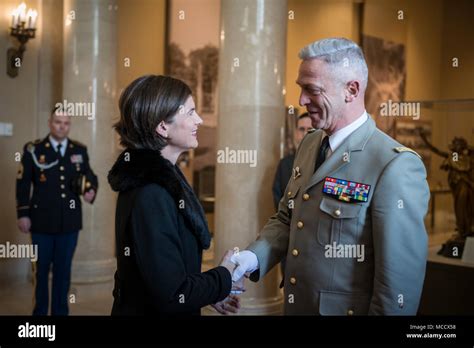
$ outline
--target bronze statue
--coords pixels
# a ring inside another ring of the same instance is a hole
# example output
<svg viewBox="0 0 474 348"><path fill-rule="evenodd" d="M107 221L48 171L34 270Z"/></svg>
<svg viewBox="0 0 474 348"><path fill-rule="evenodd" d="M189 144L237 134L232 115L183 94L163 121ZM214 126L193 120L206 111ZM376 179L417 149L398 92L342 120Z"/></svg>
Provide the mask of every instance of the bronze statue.
<svg viewBox="0 0 474 348"><path fill-rule="evenodd" d="M428 141L425 134L421 128L417 128L422 139L431 151L445 158L440 168L444 170L448 171L448 183L453 195L457 234L445 243L439 253L445 256L461 258L466 236L474 236L474 148L468 145L467 141L463 138L455 137L449 146L450 153L439 150ZM453 247L458 247L458 253L453 253Z"/></svg>

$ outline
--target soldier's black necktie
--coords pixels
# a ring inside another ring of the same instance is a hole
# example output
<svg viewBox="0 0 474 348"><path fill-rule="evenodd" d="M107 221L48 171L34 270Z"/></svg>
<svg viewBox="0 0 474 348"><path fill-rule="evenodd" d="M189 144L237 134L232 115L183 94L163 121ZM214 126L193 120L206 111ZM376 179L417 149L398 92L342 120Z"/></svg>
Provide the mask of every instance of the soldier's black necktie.
<svg viewBox="0 0 474 348"><path fill-rule="evenodd" d="M62 144L60 143L58 143L57 148L57 152L59 157L62 157L61 148L62 148Z"/></svg>
<svg viewBox="0 0 474 348"><path fill-rule="evenodd" d="M318 155L315 166L314 172L318 171L317 170L325 160L326 158L326 153L328 149L329 145L329 136L325 136L323 140L319 149Z"/></svg>

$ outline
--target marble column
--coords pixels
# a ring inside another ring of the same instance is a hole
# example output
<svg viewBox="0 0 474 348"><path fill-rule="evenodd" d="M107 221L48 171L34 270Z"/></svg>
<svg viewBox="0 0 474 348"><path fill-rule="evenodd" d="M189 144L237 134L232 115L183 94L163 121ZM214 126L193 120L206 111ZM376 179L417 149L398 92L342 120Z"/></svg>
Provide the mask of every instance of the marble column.
<svg viewBox="0 0 474 348"><path fill-rule="evenodd" d="M116 95L116 25L117 7L116 0L64 0L63 83L63 99L73 103L88 103L94 113L92 118L88 112L73 116L70 137L87 145L91 166L99 179L99 190L95 202L91 205L83 201L83 229L80 233L78 244L73 263L72 283L94 283L112 279L116 265L114 254L114 221L116 196L111 190L107 181L107 174L117 156L117 150L114 133L112 129L113 120L118 114Z"/></svg>
<svg viewBox="0 0 474 348"><path fill-rule="evenodd" d="M221 21L219 67L219 109L217 150L230 152L241 150L256 151L257 161L255 166L243 163L237 164L229 157L227 163L217 163L216 174L215 261L219 262L225 250L231 249L235 247L244 248L253 241L274 211L271 186L279 158L280 130L284 124L285 106L284 102L287 12L287 0L222 0L221 5ZM281 293L278 287L278 266L258 283L247 282L247 291L242 297L242 314L260 315L281 313L282 303Z"/></svg>
<svg viewBox="0 0 474 348"><path fill-rule="evenodd" d="M37 120L38 128L38 134L36 138L44 138L49 131L48 120L55 103L61 100L62 94L62 86L63 78L62 74L63 30L63 5L62 1L52 0L42 0L40 3L40 14L38 17L39 22L37 36L41 41L38 60L38 116Z"/></svg>

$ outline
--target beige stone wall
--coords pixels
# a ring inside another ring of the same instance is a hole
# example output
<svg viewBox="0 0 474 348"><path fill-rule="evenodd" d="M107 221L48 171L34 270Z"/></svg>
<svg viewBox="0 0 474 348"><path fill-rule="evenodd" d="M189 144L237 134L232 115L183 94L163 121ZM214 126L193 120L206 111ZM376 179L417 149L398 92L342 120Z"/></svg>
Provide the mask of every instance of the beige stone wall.
<svg viewBox="0 0 474 348"><path fill-rule="evenodd" d="M117 32L118 36L117 49L117 78L119 89L123 89L128 84L136 78L145 74L163 74L165 66L165 53L166 0L118 0L118 25ZM130 58L130 67L126 67L124 64L124 58Z"/></svg>
<svg viewBox="0 0 474 348"><path fill-rule="evenodd" d="M16 78L10 78L6 73L6 52L8 48L18 44L9 35L7 29L11 22L10 11L18 6L20 2L13 0L2 0L0 4L0 122L13 123L13 136L6 137L0 136L0 186L0 243L5 244L6 242L23 244L30 242L29 236L21 233L16 226L16 216L15 183L18 164L15 160L15 153L22 152L22 147L27 141L36 139L39 135L38 109L39 97L38 85L39 81L39 46L43 33L39 32L37 38L28 42L19 74ZM30 262L26 260L0 258L0 287L9 284L14 281L23 280L27 277ZM25 1L28 8L32 7L41 12L41 1Z"/></svg>
<svg viewBox="0 0 474 348"><path fill-rule="evenodd" d="M287 106L290 105L300 108L298 103L300 91L295 82L297 77L300 60L298 57L299 50L311 42L328 37L345 37L356 41L358 40L357 21L354 17L354 6L352 0L288 0L288 11L293 11L294 15L294 19L289 19L287 29L286 78L286 96L285 101Z"/></svg>

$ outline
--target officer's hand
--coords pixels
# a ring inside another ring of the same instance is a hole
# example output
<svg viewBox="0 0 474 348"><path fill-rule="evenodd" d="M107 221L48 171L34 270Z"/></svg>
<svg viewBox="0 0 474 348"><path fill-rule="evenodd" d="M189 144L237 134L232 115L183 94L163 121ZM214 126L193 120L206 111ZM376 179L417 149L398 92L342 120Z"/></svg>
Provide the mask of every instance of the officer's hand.
<svg viewBox="0 0 474 348"><path fill-rule="evenodd" d="M95 191L93 190L91 190L84 193L83 197L86 202L91 203L93 200L95 195Z"/></svg>
<svg viewBox="0 0 474 348"><path fill-rule="evenodd" d="M244 250L233 254L230 261L234 263L237 266L232 275L232 280L235 282L239 281L244 275L249 274L253 272L258 269L258 260L256 255L252 251Z"/></svg>
<svg viewBox="0 0 474 348"><path fill-rule="evenodd" d="M19 218L17 222L17 225L21 232L25 233L29 233L30 231L31 225L31 221L29 217L21 217L23 218Z"/></svg>

